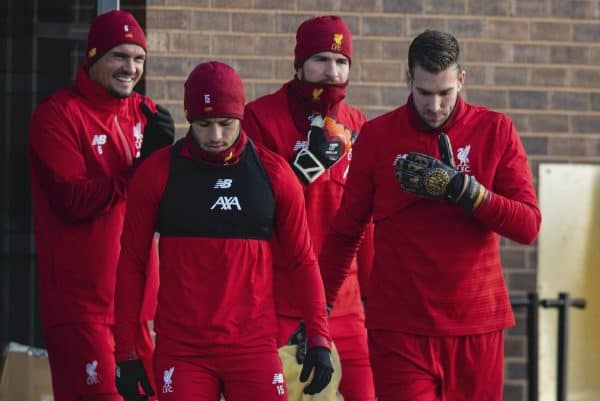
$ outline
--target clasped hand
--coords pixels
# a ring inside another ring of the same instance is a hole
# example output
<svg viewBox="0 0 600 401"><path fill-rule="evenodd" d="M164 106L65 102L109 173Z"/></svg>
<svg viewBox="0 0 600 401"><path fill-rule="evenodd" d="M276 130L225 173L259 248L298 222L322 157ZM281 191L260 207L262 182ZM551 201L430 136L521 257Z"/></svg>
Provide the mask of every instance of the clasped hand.
<svg viewBox="0 0 600 401"><path fill-rule="evenodd" d="M441 160L426 154L411 152L396 161L396 177L404 191L426 198L436 200L445 200L458 205L470 211L478 207L486 197L488 192L475 178L458 171L454 162L450 141L445 134L440 134L438 140L440 151Z"/></svg>

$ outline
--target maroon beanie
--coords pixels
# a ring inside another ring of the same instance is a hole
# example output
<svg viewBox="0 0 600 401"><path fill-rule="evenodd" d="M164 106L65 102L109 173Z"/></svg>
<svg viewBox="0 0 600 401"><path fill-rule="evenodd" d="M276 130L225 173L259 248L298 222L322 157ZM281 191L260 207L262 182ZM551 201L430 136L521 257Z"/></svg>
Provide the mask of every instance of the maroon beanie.
<svg viewBox="0 0 600 401"><path fill-rule="evenodd" d="M333 52L342 54L350 59L352 54L352 34L341 18L336 16L319 16L304 21L299 27L296 34L296 41L294 67L297 69L311 56L320 52Z"/></svg>
<svg viewBox="0 0 600 401"><path fill-rule="evenodd" d="M184 93L184 109L186 118L190 122L200 119L225 117L243 120L245 100L243 83L234 69L226 64L216 61L199 64L190 74L185 82Z"/></svg>
<svg viewBox="0 0 600 401"><path fill-rule="evenodd" d="M107 52L114 47L126 43L139 45L146 51L146 38L142 29L131 13L118 10L114 10L97 16L92 23L88 35L86 57L86 62L88 66L93 64Z"/></svg>

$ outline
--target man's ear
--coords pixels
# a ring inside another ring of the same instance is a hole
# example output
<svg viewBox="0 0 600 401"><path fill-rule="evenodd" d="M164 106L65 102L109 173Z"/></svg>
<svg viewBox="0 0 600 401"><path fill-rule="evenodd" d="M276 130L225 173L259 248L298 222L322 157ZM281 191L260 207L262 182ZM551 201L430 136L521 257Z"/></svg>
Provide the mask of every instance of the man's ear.
<svg viewBox="0 0 600 401"><path fill-rule="evenodd" d="M460 71L457 78L458 82L458 91L459 93L464 85L466 76L466 71L464 70L460 70Z"/></svg>
<svg viewBox="0 0 600 401"><path fill-rule="evenodd" d="M410 91L411 90L412 78L412 74L411 74L409 69L407 69L406 72L405 77L407 89Z"/></svg>

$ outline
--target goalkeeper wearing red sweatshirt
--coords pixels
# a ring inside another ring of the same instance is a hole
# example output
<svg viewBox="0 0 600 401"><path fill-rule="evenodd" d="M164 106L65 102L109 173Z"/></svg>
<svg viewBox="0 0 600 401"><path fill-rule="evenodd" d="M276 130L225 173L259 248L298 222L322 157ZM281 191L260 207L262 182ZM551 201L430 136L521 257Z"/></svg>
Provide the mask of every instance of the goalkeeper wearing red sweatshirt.
<svg viewBox="0 0 600 401"><path fill-rule="evenodd" d="M321 249L327 232L339 207L352 155L350 147L366 119L362 112L343 101L346 95L352 55L352 34L342 19L336 16L321 16L305 20L297 30L294 64L295 77L273 93L262 97L248 104L243 126L250 137L288 160L302 184L310 233L317 255ZM332 336L340 356L343 371L339 390L346 401L374 401L372 376L367 347L367 336L361 299L365 298L368 279L372 264L372 231L368 228L357 258L353 260L338 296L332 307L329 323ZM296 282L282 270L277 270L275 278L276 303L279 329L278 345L284 345L302 318L292 296ZM318 129L308 136L310 124Z"/></svg>
<svg viewBox="0 0 600 401"><path fill-rule="evenodd" d="M374 375L376 395L379 401L405 400L422 401L502 400L503 376L503 329L515 324L502 269L499 248L499 235L523 243L532 243L539 231L541 219L526 154L511 120L505 115L464 102L459 96L466 75L459 65L459 46L453 35L428 30L416 38L409 47L407 83L410 93L406 104L365 124L353 148L353 159L340 209L319 258L329 303L335 300L364 227L373 219L375 226L375 254L366 313L370 354Z"/></svg>

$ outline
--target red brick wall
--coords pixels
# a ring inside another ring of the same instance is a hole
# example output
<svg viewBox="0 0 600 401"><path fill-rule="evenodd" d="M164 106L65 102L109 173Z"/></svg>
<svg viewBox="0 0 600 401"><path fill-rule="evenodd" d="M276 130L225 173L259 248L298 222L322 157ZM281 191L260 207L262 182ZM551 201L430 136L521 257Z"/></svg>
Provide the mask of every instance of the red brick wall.
<svg viewBox="0 0 600 401"><path fill-rule="evenodd" d="M182 110L183 84L186 76L197 63L211 59L227 62L238 70L245 82L247 99L251 100L277 88L293 74L292 64L295 30L301 21L313 15L336 14L344 18L354 35L354 52L348 101L364 110L368 116L374 117L404 102L407 94L404 81L408 45L412 37L427 28L451 31L462 45L467 78L464 94L469 101L486 105L513 117L529 156L536 177L538 162L600 162L600 52L600 6L596 0L371 0L147 0L146 25L149 41L149 55L146 73L146 92L159 102L167 105L174 115L180 136L187 129ZM518 326L507 332L505 400L522 401L526 398L525 332L523 312L518 312ZM507 279L512 295L523 295L536 287L536 248L522 246L503 239L502 252Z"/></svg>

